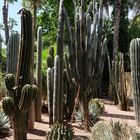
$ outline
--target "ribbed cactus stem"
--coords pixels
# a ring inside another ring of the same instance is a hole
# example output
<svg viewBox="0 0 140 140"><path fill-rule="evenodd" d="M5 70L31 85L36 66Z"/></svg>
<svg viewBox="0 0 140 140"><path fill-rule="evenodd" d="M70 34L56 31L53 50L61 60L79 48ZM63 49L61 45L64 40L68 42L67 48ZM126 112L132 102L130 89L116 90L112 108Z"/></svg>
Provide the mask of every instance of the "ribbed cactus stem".
<svg viewBox="0 0 140 140"><path fill-rule="evenodd" d="M137 126L140 126L140 106L139 108L140 102L140 83L139 85L140 81L140 66L139 62L140 58L140 38L135 38L137 39L133 39L130 44L130 52L131 68L131 72L133 80L134 93L133 94L134 102L135 112L136 122Z"/></svg>
<svg viewBox="0 0 140 140"><path fill-rule="evenodd" d="M54 84L53 99L53 122L60 121L61 121L60 114L60 104L61 106L60 101L61 103L60 96L60 59L58 55L55 57L54 66Z"/></svg>
<svg viewBox="0 0 140 140"><path fill-rule="evenodd" d="M60 84L59 93L60 93L59 98L60 103L59 106L60 109L59 110L60 117L59 120L62 121L63 119L63 55L64 39L64 5L63 0L60 0L59 11L59 16L58 27L57 42L57 55L59 56L60 60L60 78L59 82L60 80Z"/></svg>
<svg viewBox="0 0 140 140"><path fill-rule="evenodd" d="M10 35L8 44L7 49L7 73L17 74L16 73L17 63L18 57L19 43L19 34L18 33L13 31L12 33L11 31L11 35Z"/></svg>
<svg viewBox="0 0 140 140"><path fill-rule="evenodd" d="M38 77L36 77L38 89L38 93L36 97L36 101L35 99L36 102L35 105L36 103L36 119L37 121L41 121L42 106L41 101L42 84L42 27L38 27L37 36L37 61L36 76Z"/></svg>
<svg viewBox="0 0 140 140"><path fill-rule="evenodd" d="M52 70L53 69L49 68L47 70L47 91L48 105L49 119L49 125L51 126L53 123L53 85L52 83L53 79L52 74Z"/></svg>
<svg viewBox="0 0 140 140"><path fill-rule="evenodd" d="M18 63L16 77L14 80L14 76L10 74L11 75L8 74L5 79L6 86L8 91L12 92L14 96L12 99L8 98L5 103L5 97L3 103L4 106L3 107L9 116L14 116L12 120L13 122L14 136L14 140L27 140L27 116L26 112L27 112L30 106L36 95L37 89L38 88L34 85L29 85L31 81L30 82L31 77L30 68L31 63L32 45L32 16L30 11L25 9L21 9L20 13L21 15L21 34L20 49L18 59ZM9 108L10 108L10 110L15 114L11 114L9 110ZM27 87L28 88L24 90L25 87ZM10 107L9 106L7 105L11 104ZM13 104L13 108L12 106Z"/></svg>

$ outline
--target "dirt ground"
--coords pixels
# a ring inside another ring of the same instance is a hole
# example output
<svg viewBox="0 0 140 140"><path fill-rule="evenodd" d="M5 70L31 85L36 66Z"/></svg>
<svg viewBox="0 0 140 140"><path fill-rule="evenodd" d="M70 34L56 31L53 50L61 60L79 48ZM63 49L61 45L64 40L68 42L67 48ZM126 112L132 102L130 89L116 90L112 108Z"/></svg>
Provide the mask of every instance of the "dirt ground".
<svg viewBox="0 0 140 140"><path fill-rule="evenodd" d="M107 120L120 121L128 123L130 125L135 127L136 125L134 114L133 107L129 110L131 111L123 111L119 110L117 106L111 101L109 100L103 99L103 101L105 104L105 111L101 117L102 119ZM47 132L49 129L48 121L48 117L47 114L42 114L42 122L35 122L35 126L34 130L28 132L27 136L28 138L28 140L46 140L46 136ZM83 128L78 125L79 124L73 123L75 138L75 140L86 140L90 135L90 133L86 133L83 129ZM12 136L5 139L6 140L12 140ZM140 128L137 128L137 131L140 132Z"/></svg>

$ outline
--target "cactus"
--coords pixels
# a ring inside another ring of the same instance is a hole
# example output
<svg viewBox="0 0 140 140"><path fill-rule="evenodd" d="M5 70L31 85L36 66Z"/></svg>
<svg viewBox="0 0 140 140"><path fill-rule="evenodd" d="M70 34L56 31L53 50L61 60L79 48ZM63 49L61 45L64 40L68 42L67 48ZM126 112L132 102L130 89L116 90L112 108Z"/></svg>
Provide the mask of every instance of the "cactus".
<svg viewBox="0 0 140 140"><path fill-rule="evenodd" d="M139 59L140 47L140 39L138 38L134 39L133 39L130 44L130 52L131 68L131 73L133 81L134 92L133 95L134 100L135 114L136 122L137 126L140 126L140 107L139 109L140 101L140 96L139 87L140 73L139 75L140 71L139 61L140 57Z"/></svg>
<svg viewBox="0 0 140 140"><path fill-rule="evenodd" d="M33 100L35 99L37 91L36 92L37 88L35 85L26 84L22 89L21 93L21 97L18 105L19 109L22 113L26 113L28 110Z"/></svg>
<svg viewBox="0 0 140 140"><path fill-rule="evenodd" d="M50 78L51 69L49 68L48 67L47 74L48 77L47 86L49 102L48 105L49 111L53 110L53 124L54 123L57 121L61 122L62 120L63 122L63 97L64 99L63 90L63 43L64 39L63 35L64 29L64 18L63 11L64 7L63 4L63 0L60 0L59 15L58 33L57 36L57 55L55 56L54 65L54 73L52 67L52 78ZM54 54L53 51L49 50L50 56ZM50 85L50 79L53 83L53 85L51 88ZM51 64L50 67L52 66L51 62L52 62L51 58L48 59L51 60L48 64ZM51 108L50 110L50 104L53 104ZM53 90L53 96L51 94ZM52 91L49 90L52 89ZM53 99L49 99L52 98L53 97ZM49 115L51 115L50 113ZM53 57L52 58L53 60Z"/></svg>
<svg viewBox="0 0 140 140"><path fill-rule="evenodd" d="M60 61L59 56L57 56L55 57L54 66L54 81L53 96L53 122L59 121L63 121L60 119L60 114L61 116L60 111L60 101L61 103L60 96Z"/></svg>
<svg viewBox="0 0 140 140"><path fill-rule="evenodd" d="M47 137L47 140L72 140L74 136L73 129L71 125L63 123L56 122L53 126Z"/></svg>
<svg viewBox="0 0 140 140"><path fill-rule="evenodd" d="M53 81L52 74L52 70L53 69L49 68L47 70L47 93L48 97L47 95L48 102L48 106L49 120L49 125L51 126L53 123L53 84L52 79Z"/></svg>
<svg viewBox="0 0 140 140"><path fill-rule="evenodd" d="M127 140L125 139L137 140L136 129L134 127L130 126L126 123L117 122L109 121L111 122L104 121L100 121L98 122L93 126L91 131L91 135L89 139L90 140L95 140L93 139L98 140Z"/></svg>
<svg viewBox="0 0 140 140"><path fill-rule="evenodd" d="M13 110L14 115L13 120L12 118L13 123L14 135L14 140L27 140L27 115L26 113L30 106L36 95L37 90L37 86L33 85L29 85L31 81L31 74L30 70L31 66L31 61L32 47L32 16L30 11L23 8L24 9L21 9L19 13L21 14L21 34L20 49L18 59L18 63L16 75L16 77L14 80L14 76L10 74L7 74L5 80L7 88L7 90L13 93L14 97L8 101L11 101L7 103L8 102L5 103L5 97L3 100L3 106L7 111L9 108L9 106L5 104L11 104L13 99L14 107L14 112ZM10 107L13 111L12 105ZM11 112L10 114L9 118L11 116Z"/></svg>
<svg viewBox="0 0 140 140"><path fill-rule="evenodd" d="M54 65L54 49L55 48L51 47L49 49L49 55L47 57L47 67L50 68L48 67L52 68Z"/></svg>
<svg viewBox="0 0 140 140"><path fill-rule="evenodd" d="M7 48L7 73L9 73L16 74L17 62L18 58L19 44L19 34L16 32L12 31L10 36L9 39L8 45Z"/></svg>
<svg viewBox="0 0 140 140"><path fill-rule="evenodd" d="M13 99L10 97L5 97L2 101L2 107L6 115L12 118L14 115L15 110L14 103Z"/></svg>
<svg viewBox="0 0 140 140"><path fill-rule="evenodd" d="M75 27L74 32L73 34L70 25L69 20L67 16L67 11L65 10L64 12L66 27L69 36L68 47L69 53L69 57L65 56L68 79L71 83L72 86L76 86L77 88L77 97L84 117L84 126L85 130L88 130L88 120L89 116L88 105L89 99L95 95L95 89L96 83L101 79L104 66L105 55L106 51L105 50L107 45L107 41L106 37L103 41L102 28L102 22L103 6L103 2L104 1L100 0L99 8L95 6L96 2L90 2L89 7L85 13L84 10L84 2L85 1L81 0L81 4L80 7L79 7L75 5ZM91 8L93 8L93 12L92 14L91 12ZM95 11L94 9L95 7L96 9Z"/></svg>
<svg viewBox="0 0 140 140"><path fill-rule="evenodd" d="M38 27L37 38L37 64L36 73L37 77L36 80L37 78L38 93L36 97L35 103L36 107L36 113L35 111L36 115L36 121L41 121L41 117L42 109L41 100L42 84L42 28L40 27Z"/></svg>
<svg viewBox="0 0 140 140"><path fill-rule="evenodd" d="M60 81L59 96L59 104L60 102L59 107L59 112L60 116L59 120L62 121L63 119L63 97L64 99L63 95L64 97L63 92L63 68L64 70L63 65L63 56L64 40L64 0L60 0L59 8L59 12L58 27L57 42L57 55L59 56L60 60L60 79L59 83ZM54 82L55 84L55 81ZM55 90L55 87L54 88Z"/></svg>

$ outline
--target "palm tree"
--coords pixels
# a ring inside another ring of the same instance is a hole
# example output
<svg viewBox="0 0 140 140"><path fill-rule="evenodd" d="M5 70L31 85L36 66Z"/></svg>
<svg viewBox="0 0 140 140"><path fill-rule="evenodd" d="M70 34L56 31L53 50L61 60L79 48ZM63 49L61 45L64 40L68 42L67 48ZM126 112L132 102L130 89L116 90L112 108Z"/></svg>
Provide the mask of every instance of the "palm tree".
<svg viewBox="0 0 140 140"><path fill-rule="evenodd" d="M16 0L4 0L3 9L3 21L5 32L5 44L7 45L9 38L9 32L8 19L8 15L9 3L13 3L18 1Z"/></svg>

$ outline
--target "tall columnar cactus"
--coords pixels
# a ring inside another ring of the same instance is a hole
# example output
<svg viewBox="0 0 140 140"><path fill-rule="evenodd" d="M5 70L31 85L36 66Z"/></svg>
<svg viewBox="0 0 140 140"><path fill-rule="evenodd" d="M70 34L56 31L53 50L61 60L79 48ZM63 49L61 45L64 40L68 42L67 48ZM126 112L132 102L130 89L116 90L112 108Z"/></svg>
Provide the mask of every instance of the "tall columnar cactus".
<svg viewBox="0 0 140 140"><path fill-rule="evenodd" d="M107 40L106 37L103 41L102 28L103 4L103 0L100 0L100 2L99 6L100 7L96 6L95 7L96 1L91 1L88 8L86 12L84 10L84 0L81 0L81 5L80 7L75 5L75 20L74 35L73 35L67 15L66 10L64 10L64 14L65 18L66 28L68 32L69 37L68 46L69 53L69 57L68 59L66 55L67 75L69 76L69 80L73 86L75 85L79 91L77 98L79 99L79 103L82 111L83 112L85 129L89 128L88 127L88 120L89 116L88 109L88 103L90 98L94 96L95 88L96 84L100 79L101 78L104 66L105 54L105 49L107 44Z"/></svg>
<svg viewBox="0 0 140 140"><path fill-rule="evenodd" d="M19 34L18 33L13 31L12 33L11 31L11 35L10 35L8 44L7 49L7 67L6 65L7 69L7 73L11 73L16 74L17 64L18 58L19 44Z"/></svg>
<svg viewBox="0 0 140 140"><path fill-rule="evenodd" d="M49 122L51 126L54 122L59 121L59 122L63 120L61 120L60 108L61 110L60 105L61 101L62 103L62 98L60 101L60 94L61 96L60 91L60 59L58 55L56 56L55 57L54 64L54 68L48 68L47 71L47 88L48 100L48 104L49 118Z"/></svg>
<svg viewBox="0 0 140 140"><path fill-rule="evenodd" d="M42 109L41 100L42 84L42 27L38 27L37 38L37 64L36 73L36 77L38 89L38 93L36 97L36 104L35 102L36 108L36 119L37 121L41 121L41 115Z"/></svg>
<svg viewBox="0 0 140 140"><path fill-rule="evenodd" d="M27 140L27 113L30 106L33 100L35 99L37 91L37 86L33 85L30 85L30 65L32 60L31 59L32 43L32 16L30 11L25 9L23 9L20 11L21 17L21 34L20 49L18 59L18 64L17 69L16 78L11 74L7 74L5 80L6 86L8 91L10 91L10 93L14 94L13 98L7 97L3 99L2 104L4 112L11 117L11 119L13 122L14 136L14 140Z"/></svg>
<svg viewBox="0 0 140 140"><path fill-rule="evenodd" d="M139 56L140 52L140 38L135 38L137 39L133 39L130 44L130 52L131 68L131 72L133 80L134 94L133 92L134 101L135 111L136 123L139 127L140 125L140 106L139 108L140 104L140 91L139 93L140 83L139 85L140 81L140 64L139 66L140 54Z"/></svg>

